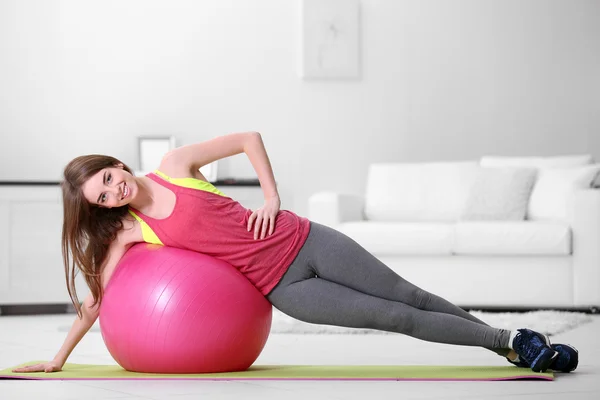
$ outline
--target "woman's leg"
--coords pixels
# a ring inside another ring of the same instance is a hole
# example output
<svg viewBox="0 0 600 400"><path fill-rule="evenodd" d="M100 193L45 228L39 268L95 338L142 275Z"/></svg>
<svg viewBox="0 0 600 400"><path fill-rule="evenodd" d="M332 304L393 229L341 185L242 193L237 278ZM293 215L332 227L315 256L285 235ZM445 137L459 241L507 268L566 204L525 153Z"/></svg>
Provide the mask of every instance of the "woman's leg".
<svg viewBox="0 0 600 400"><path fill-rule="evenodd" d="M359 328L368 328L405 334L422 340L449 344L495 348L508 347L510 331L495 328L469 321L454 315L421 310L400 302L375 297L327 280L316 277L310 266L296 259L277 286L266 297L276 308L297 319L311 323Z"/></svg>
<svg viewBox="0 0 600 400"><path fill-rule="evenodd" d="M369 295L379 298L403 303L415 308L422 310L453 315L478 324L489 326L461 308L438 296L421 289L404 279L380 261L351 238L333 229L317 223L311 222L311 232L304 247L308 250L308 262L319 277ZM511 350L504 348L489 348L501 356L507 356Z"/></svg>

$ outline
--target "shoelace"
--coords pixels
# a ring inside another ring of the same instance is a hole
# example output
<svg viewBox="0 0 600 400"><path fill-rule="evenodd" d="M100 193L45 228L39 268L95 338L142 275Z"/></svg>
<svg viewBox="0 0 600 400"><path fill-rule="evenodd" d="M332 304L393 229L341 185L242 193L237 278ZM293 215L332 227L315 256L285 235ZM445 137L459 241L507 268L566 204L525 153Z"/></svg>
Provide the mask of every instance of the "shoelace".
<svg viewBox="0 0 600 400"><path fill-rule="evenodd" d="M540 350L544 345L538 337L534 336L528 340L527 340L521 332L516 338L519 343L522 350L525 354L520 354L520 358L521 357L531 364L539 354Z"/></svg>

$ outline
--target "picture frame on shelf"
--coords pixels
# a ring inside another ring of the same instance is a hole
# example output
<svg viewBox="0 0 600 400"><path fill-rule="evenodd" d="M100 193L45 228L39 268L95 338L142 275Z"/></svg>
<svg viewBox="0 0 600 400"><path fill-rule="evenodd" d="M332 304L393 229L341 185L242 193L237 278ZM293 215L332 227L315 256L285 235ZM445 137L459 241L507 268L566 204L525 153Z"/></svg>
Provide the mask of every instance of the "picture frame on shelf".
<svg viewBox="0 0 600 400"><path fill-rule="evenodd" d="M163 157L166 153L172 150L176 147L176 140L175 136L139 136L138 138L139 174L145 174L158 168Z"/></svg>

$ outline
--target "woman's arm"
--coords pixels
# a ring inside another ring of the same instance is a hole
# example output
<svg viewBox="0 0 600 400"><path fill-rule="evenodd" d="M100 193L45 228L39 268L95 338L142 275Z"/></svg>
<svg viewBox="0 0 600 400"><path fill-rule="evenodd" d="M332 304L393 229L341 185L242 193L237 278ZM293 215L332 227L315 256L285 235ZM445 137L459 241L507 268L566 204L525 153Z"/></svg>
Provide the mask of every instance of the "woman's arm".
<svg viewBox="0 0 600 400"><path fill-rule="evenodd" d="M63 344L53 359L54 360L48 362L14 369L13 372L53 372L60 371L65 363L70 354L96 321L99 315L99 309L98 304L93 305L94 299L91 293L86 296L83 302L81 309L82 315L81 319L77 316ZM103 288L107 284L119 261L132 244L127 241L131 235L119 234L116 240L111 244L107 258L102 271L102 276Z"/></svg>
<svg viewBox="0 0 600 400"><path fill-rule="evenodd" d="M84 299L82 306L82 319L76 318L61 348L53 360L63 366L68 357L75 347L95 322L99 315L99 304L92 306L94 299L91 293ZM102 285L104 289L109 281L118 263L123 256L133 243L129 243L128 236L123 233L127 231L120 231L117 237L111 244L107 258L102 270Z"/></svg>
<svg viewBox="0 0 600 400"><path fill-rule="evenodd" d="M96 320L98 316L97 307L92 308L93 298L90 292L85 299L81 308L82 314L82 319L77 316L64 342L56 356L51 361L43 363L13 369L12 372L56 372L61 370L68 357L78 343L89 330Z"/></svg>
<svg viewBox="0 0 600 400"><path fill-rule="evenodd" d="M86 296L83 302L81 310L82 314L82 318L76 317L68 334L63 344L58 352L55 356L52 361L56 363L60 369L62 368L72 351L96 321L99 315L98 304L92 307L92 304L94 300L91 293ZM49 373L53 371L45 371Z"/></svg>
<svg viewBox="0 0 600 400"><path fill-rule="evenodd" d="M262 208L255 210L249 218L247 227L248 231L254 228L254 239L262 238L273 233L275 226L275 220L280 207L280 199L275 182L273 171L260 132L247 132L245 133L238 133L221 136L208 141L180 147L168 153L164 158L161 164L161 170L170 170L177 174L192 174L201 167L219 159L245 152L257 174L264 196L265 204Z"/></svg>
<svg viewBox="0 0 600 400"><path fill-rule="evenodd" d="M164 158L161 164L161 170L166 166L171 170L186 173L197 170L201 167L217 160L245 152L257 174L266 200L272 198L279 198L271 165L264 146L260 132L246 132L244 133L236 133L217 137L207 141L180 147L169 152Z"/></svg>
<svg viewBox="0 0 600 400"><path fill-rule="evenodd" d="M273 170L264 145L261 135L257 132L246 144L244 150L257 174L266 201L271 198L279 198L279 194L276 187Z"/></svg>

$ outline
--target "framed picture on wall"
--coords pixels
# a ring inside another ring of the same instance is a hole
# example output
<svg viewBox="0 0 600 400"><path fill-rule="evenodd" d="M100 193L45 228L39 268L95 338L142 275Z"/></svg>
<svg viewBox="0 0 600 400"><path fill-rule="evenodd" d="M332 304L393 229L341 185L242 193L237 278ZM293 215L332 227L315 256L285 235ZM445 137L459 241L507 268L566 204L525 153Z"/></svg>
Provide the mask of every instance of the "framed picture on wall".
<svg viewBox="0 0 600 400"><path fill-rule="evenodd" d="M300 74L303 79L360 79L360 7L359 0L301 0L301 17Z"/></svg>
<svg viewBox="0 0 600 400"><path fill-rule="evenodd" d="M176 147L176 140L174 136L138 136L139 162L139 171L144 174L152 171L158 168L162 159L165 154Z"/></svg>

